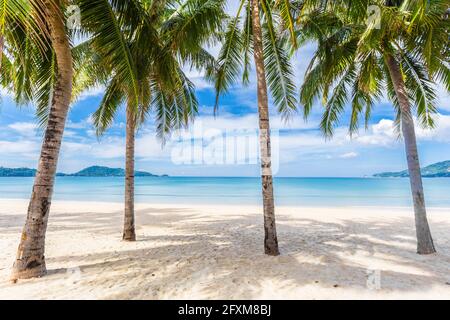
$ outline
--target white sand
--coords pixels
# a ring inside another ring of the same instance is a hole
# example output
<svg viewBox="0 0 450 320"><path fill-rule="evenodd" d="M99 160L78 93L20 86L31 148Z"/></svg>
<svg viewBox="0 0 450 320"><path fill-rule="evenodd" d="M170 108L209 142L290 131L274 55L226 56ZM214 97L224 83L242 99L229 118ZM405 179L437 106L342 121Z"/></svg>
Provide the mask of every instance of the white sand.
<svg viewBox="0 0 450 320"><path fill-rule="evenodd" d="M261 208L255 207L139 204L136 209L138 242L132 243L121 242L122 204L70 202L54 202L50 217L46 251L48 274L45 278L18 281L15 285L8 281L26 211L27 200L0 200L0 298L51 299L55 298L72 299L310 299L425 298L450 299L450 209L432 209L429 213L431 225L438 253L430 256L420 256L415 253L415 236L412 212L406 209L368 208L277 208L278 228L281 256L270 257L263 255L263 233ZM368 269L379 270L381 288L367 287Z"/></svg>

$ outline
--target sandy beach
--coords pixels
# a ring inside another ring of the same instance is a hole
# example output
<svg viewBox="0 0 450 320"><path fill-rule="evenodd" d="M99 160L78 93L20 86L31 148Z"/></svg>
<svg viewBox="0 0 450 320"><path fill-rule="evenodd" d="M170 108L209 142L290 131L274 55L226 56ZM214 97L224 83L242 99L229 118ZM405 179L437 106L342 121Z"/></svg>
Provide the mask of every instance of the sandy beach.
<svg viewBox="0 0 450 320"><path fill-rule="evenodd" d="M15 284L8 281L26 212L27 200L0 200L0 299L291 299L450 299L450 209L429 209L429 219L438 253L430 256L420 256L415 253L415 232L412 212L405 208L315 208L277 207L278 231L281 255L275 258L263 255L262 209L255 206L136 204L137 243L121 242L122 216L122 203L104 203L55 201L52 207L47 236L46 256L48 275L41 279L21 280Z"/></svg>

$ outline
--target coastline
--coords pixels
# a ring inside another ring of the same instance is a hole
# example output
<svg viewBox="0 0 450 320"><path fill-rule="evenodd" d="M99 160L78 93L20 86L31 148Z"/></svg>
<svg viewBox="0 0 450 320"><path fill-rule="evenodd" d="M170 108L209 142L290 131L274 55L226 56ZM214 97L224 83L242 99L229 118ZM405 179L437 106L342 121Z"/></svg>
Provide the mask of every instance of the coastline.
<svg viewBox="0 0 450 320"><path fill-rule="evenodd" d="M281 214L285 213L287 209L292 214L293 211L304 210L313 210L326 211L330 214L335 214L348 209L352 210L361 209L365 210L365 213L369 213L374 214L380 211L384 212L393 210L401 213L405 215L413 214L413 206L375 205L340 205L336 206L312 205L297 206L289 204L276 204L275 211L278 212L277 208L283 209ZM216 206L223 208L235 208L248 209L256 211L260 210L262 214L262 205L243 203L245 204L239 204L232 202L224 204L216 203L206 203L196 202L192 203L186 202L157 202L153 203L149 201L136 201L135 204L138 207L145 207L149 206L157 208L164 208L168 207L179 208L192 207L197 208L210 209ZM86 200L64 200L58 199L52 201L52 209L56 206L76 206L80 204L84 204L97 207L108 206L114 206L121 210L124 201L116 200L111 201L84 199ZM22 206L24 215L30 198L17 198L0 198L0 215L4 212L1 208L6 208L9 203L13 207ZM450 207L435 207L429 206L426 213L450 215Z"/></svg>
<svg viewBox="0 0 450 320"><path fill-rule="evenodd" d="M136 203L137 242L131 243L121 242L122 203L66 201L54 201L48 227L46 256L49 273L45 278L20 281L16 284L9 283L8 278L29 201L0 199L0 299L169 299L273 299L280 297L287 299L450 299L450 277L448 270L450 263L450 209L429 208L429 217L438 253L430 256L420 256L415 253L415 231L412 211L408 208L364 207L294 207L284 206L276 208L281 256L269 258L263 254L262 242L263 236L261 207L251 205L167 204ZM380 289L368 288L368 274L373 271L380 274Z"/></svg>

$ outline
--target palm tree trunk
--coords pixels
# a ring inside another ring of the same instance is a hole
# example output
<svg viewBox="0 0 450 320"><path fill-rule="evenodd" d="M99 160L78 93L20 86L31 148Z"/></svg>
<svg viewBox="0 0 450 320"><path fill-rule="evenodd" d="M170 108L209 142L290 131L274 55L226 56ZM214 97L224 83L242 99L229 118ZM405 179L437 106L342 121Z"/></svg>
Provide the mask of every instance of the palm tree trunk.
<svg viewBox="0 0 450 320"><path fill-rule="evenodd" d="M55 52L57 63L57 74L53 92L52 102L39 160L37 172L34 183L26 221L22 234L11 278L14 280L42 276L46 273L46 267L44 254L45 248L45 237L57 165L61 143L72 92L72 58L70 45L66 34L62 11L55 0L42 1L46 11L52 45Z"/></svg>
<svg viewBox="0 0 450 320"><path fill-rule="evenodd" d="M260 143L262 187L264 214L265 244L264 245L266 254L275 256L279 254L275 217L273 189L273 181L271 163L271 153L270 130L268 103L267 87L263 54L262 33L259 12L259 0L251 0L252 6L252 19L254 38L254 55L257 77L258 106L259 116Z"/></svg>
<svg viewBox="0 0 450 320"><path fill-rule="evenodd" d="M416 140L415 129L409 101L400 68L397 62L393 56L389 55L386 59L388 68L401 110L401 124L405 145L412 194L414 206L417 241L417 253L422 254L430 254L436 252L433 242L427 218L419 158Z"/></svg>
<svg viewBox="0 0 450 320"><path fill-rule="evenodd" d="M127 113L126 126L126 165L125 188L125 214L124 219L123 240L128 241L136 241L135 229L134 206L134 165L135 143L135 113L133 109L133 104L128 101L126 115Z"/></svg>

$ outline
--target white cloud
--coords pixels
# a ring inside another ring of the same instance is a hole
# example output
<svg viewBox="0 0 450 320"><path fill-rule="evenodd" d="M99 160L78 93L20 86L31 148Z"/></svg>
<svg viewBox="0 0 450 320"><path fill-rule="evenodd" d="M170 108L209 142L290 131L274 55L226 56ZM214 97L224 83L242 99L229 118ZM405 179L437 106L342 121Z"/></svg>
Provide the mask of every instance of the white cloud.
<svg viewBox="0 0 450 320"><path fill-rule="evenodd" d="M195 87L197 90L208 89L213 88L213 84L205 79L204 74L204 72L192 69L189 67L184 67L183 70L187 77L194 83Z"/></svg>
<svg viewBox="0 0 450 320"><path fill-rule="evenodd" d="M359 135L355 136L354 140L363 145L383 146L387 146L391 145L395 142L397 137L395 132L394 121L386 119L382 119L377 123L371 126L369 130Z"/></svg>
<svg viewBox="0 0 450 320"><path fill-rule="evenodd" d="M424 129L417 126L416 132L417 138L422 141L450 142L450 116L439 114L436 119L436 127L433 129Z"/></svg>
<svg viewBox="0 0 450 320"><path fill-rule="evenodd" d="M441 85L439 85L437 89L438 102L437 105L441 109L449 111L450 109L450 92L449 92Z"/></svg>
<svg viewBox="0 0 450 320"><path fill-rule="evenodd" d="M335 134L333 138L326 141L318 130L307 130L293 131L292 134L280 136L280 154L282 154L281 160L284 162L292 162L305 157L323 159L323 158L330 159L336 158L347 159L357 158L365 150L376 148L397 148L403 146L403 142L399 139L394 127L394 121L387 119L382 119L377 123L371 125L367 131L363 131L351 138L348 133L348 129L344 127L340 127L335 130ZM450 116L441 115L437 118L435 130L424 130L416 125L416 133L418 142L432 141L442 143L450 143Z"/></svg>
<svg viewBox="0 0 450 320"><path fill-rule="evenodd" d="M399 143L398 135L395 130L394 120L382 119L378 123L371 125L368 131L354 137L354 140L363 145L384 146L391 146ZM424 129L418 125L416 120L416 136L418 141L450 142L450 116L441 114L438 114L435 119L436 128L432 129Z"/></svg>
<svg viewBox="0 0 450 320"><path fill-rule="evenodd" d="M70 120L68 120L66 124L66 128L75 129L85 129L90 126L92 126L92 121L91 117L87 117L87 118L83 120L78 122L74 122Z"/></svg>
<svg viewBox="0 0 450 320"><path fill-rule="evenodd" d="M39 143L31 140L22 139L17 141L0 141L0 150L2 150L2 155L9 157L11 156L18 157L34 158L37 157L39 151L40 145Z"/></svg>
<svg viewBox="0 0 450 320"><path fill-rule="evenodd" d="M5 97L12 98L14 97L13 93L6 89L2 87L0 89L0 93L1 97Z"/></svg>
<svg viewBox="0 0 450 320"><path fill-rule="evenodd" d="M34 136L36 131L37 127L36 123L30 122L17 122L15 123L9 124L8 127L12 129L21 135L26 136Z"/></svg>
<svg viewBox="0 0 450 320"><path fill-rule="evenodd" d="M194 124L194 131L196 126L202 129L216 129L224 131L227 130L248 130L257 129L259 125L258 115L254 113L252 114L247 114L239 116L228 114L222 114L216 117L207 115L199 116ZM313 129L317 128L317 122L312 121L306 122L299 116L294 117L287 122L283 120L281 116L276 115L270 117L270 125L272 130L280 130L285 129L298 130Z"/></svg>
<svg viewBox="0 0 450 320"><path fill-rule="evenodd" d="M287 126L279 116L272 116L271 123L273 131L272 144L274 157L278 157L282 163L286 164L290 163L294 164L306 159L325 161L329 159L355 159L368 150L376 148L397 148L402 146L394 130L394 121L387 119L383 119L351 138L348 134L348 129L344 127L336 128L334 139L326 140L318 129L317 122L305 123L301 117L294 118ZM90 126L89 119L76 123L68 123L62 147L61 164L65 172L70 172L78 170L87 165L96 164L122 164L125 152L125 137L121 135L107 135L98 140L96 136L85 135ZM18 122L6 126L4 132L10 137L14 137L15 141L0 140L0 149L3 155L2 163L11 163L12 157L28 163L33 168L38 157L41 143L42 135L36 130L36 124L29 122ZM211 116L200 116L192 130L192 135L186 139L204 139L200 147L208 149L214 141L210 135L227 133L237 137L248 131L256 131L258 124L258 114L249 114L242 116L234 116L230 114L225 114L215 118ZM173 167L171 160L171 153L179 138L178 134L162 148L161 143L156 137L153 125L147 124L138 132L136 142L136 158L138 163L161 161L168 167ZM450 116L440 115L437 119L437 128L431 131L417 128L417 135L418 141L431 141L443 143L450 143Z"/></svg>
<svg viewBox="0 0 450 320"><path fill-rule="evenodd" d="M91 97L98 97L103 95L105 91L106 88L103 86L97 86L95 87L94 87L84 91L79 95L78 100L79 101L81 101Z"/></svg>
<svg viewBox="0 0 450 320"><path fill-rule="evenodd" d="M347 153L346 153L339 155L339 158L346 159L354 158L358 157L359 154L355 152L349 152Z"/></svg>
<svg viewBox="0 0 450 320"><path fill-rule="evenodd" d="M158 140L154 131L147 131L136 139L136 156L144 160L155 160L168 159L170 154L171 141L163 148L161 141Z"/></svg>

